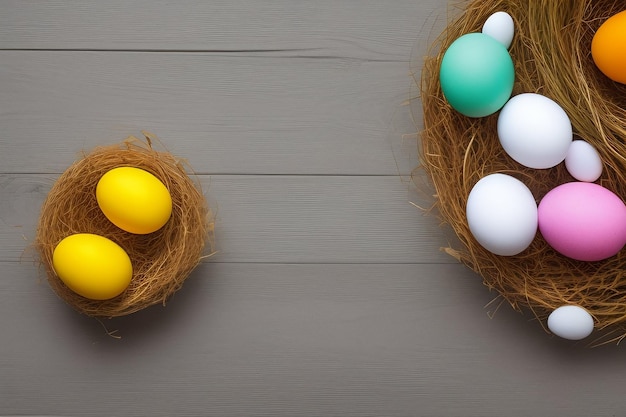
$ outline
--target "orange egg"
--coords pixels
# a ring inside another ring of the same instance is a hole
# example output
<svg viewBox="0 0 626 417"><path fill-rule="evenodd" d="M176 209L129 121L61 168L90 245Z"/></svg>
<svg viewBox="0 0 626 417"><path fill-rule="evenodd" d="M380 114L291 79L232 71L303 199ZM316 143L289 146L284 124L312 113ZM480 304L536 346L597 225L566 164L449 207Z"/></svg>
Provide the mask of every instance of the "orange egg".
<svg viewBox="0 0 626 417"><path fill-rule="evenodd" d="M595 34L592 41L591 50L593 59L597 67L609 78L614 81L621 83L626 84L626 10L612 16L601 25Z"/></svg>

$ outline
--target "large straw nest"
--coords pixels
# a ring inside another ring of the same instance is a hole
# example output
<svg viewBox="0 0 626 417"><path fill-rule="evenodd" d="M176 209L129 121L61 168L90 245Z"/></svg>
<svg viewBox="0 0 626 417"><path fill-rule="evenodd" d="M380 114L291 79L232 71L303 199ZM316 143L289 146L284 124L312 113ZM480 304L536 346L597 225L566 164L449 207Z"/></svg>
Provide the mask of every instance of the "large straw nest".
<svg viewBox="0 0 626 417"><path fill-rule="evenodd" d="M199 185L191 179L182 161L167 152L154 150L148 134L144 142L131 137L122 144L100 147L76 161L60 176L50 191L42 207L35 243L41 262L46 270L49 284L60 297L77 310L88 315L98 317L112 317L126 315L158 303L164 304L168 298L182 286L184 281L204 255L206 242L211 243L213 225L210 211ZM63 238L76 233L91 233L104 236L118 244L129 254L133 267L133 275L129 287L120 295L110 300L98 301L85 298L71 291L57 276L52 266L52 255L55 247ZM98 206L95 195L96 186L103 173L120 166L129 166L144 169L162 181L171 194L173 208L171 216L167 223L158 231L144 235L128 233L118 228L107 219Z"/></svg>
<svg viewBox="0 0 626 417"><path fill-rule="evenodd" d="M612 0L477 0L464 4L458 18L450 23L434 45L431 55L426 58L421 75L420 91L425 128L421 136L421 167L431 178L435 194L435 206L443 221L450 225L460 240L461 247L445 249L452 255L482 275L487 286L498 291L516 310L530 308L542 323L550 312L561 305L574 304L582 306L594 316L596 329L604 329L604 341L622 339L626 330L626 251L602 262L580 262L562 256L549 247L539 234L529 248L519 255L510 257L497 256L482 248L470 233L465 214L466 201L473 184L486 175L498 172L514 175L529 187L538 201L551 189L560 184L574 180L562 165L549 170L537 170L524 167L506 155L499 143L496 130L497 114L483 118L468 118L453 110L445 101L440 87L438 73L444 52L452 42L463 34L480 31L485 20L494 12L506 11L515 21L515 35L510 50L515 65L516 81L513 94L536 92L551 98L561 105L571 120L575 134L596 147L605 166L599 183L621 197L626 197L626 86L611 81L596 68L591 56L591 43L594 33L605 20L624 9L623 1Z"/></svg>

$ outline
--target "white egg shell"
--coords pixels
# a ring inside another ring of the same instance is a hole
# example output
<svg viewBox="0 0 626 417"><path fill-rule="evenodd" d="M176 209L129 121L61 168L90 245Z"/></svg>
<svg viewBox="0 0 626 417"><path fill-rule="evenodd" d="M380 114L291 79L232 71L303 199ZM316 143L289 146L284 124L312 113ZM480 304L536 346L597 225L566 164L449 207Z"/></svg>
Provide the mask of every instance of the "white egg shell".
<svg viewBox="0 0 626 417"><path fill-rule="evenodd" d="M549 316L547 323L549 330L556 335L562 338L572 340L580 340L585 338L592 333L594 326L594 322L592 317L589 312L583 308L575 305L567 305L556 308Z"/></svg>
<svg viewBox="0 0 626 417"><path fill-rule="evenodd" d="M497 173L485 176L474 185L468 197L466 209L467 220L471 233L484 248L495 254L503 256L510 256L518 254L528 247L535 237L538 225L537 204L531 192L526 185L514 177L504 174Z"/></svg>
<svg viewBox="0 0 626 417"><path fill-rule="evenodd" d="M602 162L600 156L594 147L586 141L580 140L574 140L571 144L565 158L565 164L568 171L575 179L585 182L594 182L602 175Z"/></svg>
<svg viewBox="0 0 626 417"><path fill-rule="evenodd" d="M514 23L512 18L508 13L500 11L493 14L486 20L482 28L482 33L492 37L502 44L508 49L511 45L514 34Z"/></svg>
<svg viewBox="0 0 626 417"><path fill-rule="evenodd" d="M564 160L572 142L573 134L570 119L562 108L554 101L542 95L531 93L523 93L511 98L502 109L498 118L497 126L498 136L502 146L509 156L526 167L537 169L544 169L554 167Z"/></svg>

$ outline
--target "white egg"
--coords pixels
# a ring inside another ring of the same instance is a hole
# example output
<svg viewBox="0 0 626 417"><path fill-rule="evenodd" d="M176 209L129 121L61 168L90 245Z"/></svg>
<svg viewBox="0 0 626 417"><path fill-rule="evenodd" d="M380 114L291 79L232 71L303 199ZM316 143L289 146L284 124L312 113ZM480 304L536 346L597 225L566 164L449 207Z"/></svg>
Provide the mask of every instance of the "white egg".
<svg viewBox="0 0 626 417"><path fill-rule="evenodd" d="M516 255L528 247L535 237L538 225L537 204L531 192L526 185L514 177L504 174L497 173L485 176L476 183L469 194L466 209L467 220L471 233L484 248L497 255L508 256Z"/></svg>
<svg viewBox="0 0 626 417"><path fill-rule="evenodd" d="M521 164L529 168L542 169L554 167L564 160L572 141L573 134L570 119L562 108L554 101L542 95L531 93L523 93L511 98L502 109L498 118L497 126L498 136L502 146L509 156Z"/></svg>
<svg viewBox="0 0 626 417"><path fill-rule="evenodd" d="M594 182L602 175L602 162L600 156L594 147L586 141L580 140L574 140L571 144L565 158L565 164L568 171L575 179L585 182Z"/></svg>
<svg viewBox="0 0 626 417"><path fill-rule="evenodd" d="M493 14L486 20L482 28L482 33L492 37L502 44L508 49L511 45L514 34L514 23L512 18L508 13L500 11Z"/></svg>
<svg viewBox="0 0 626 417"><path fill-rule="evenodd" d="M594 322L592 317L589 312L583 308L575 305L567 305L556 308L549 316L547 323L549 330L556 335L563 338L571 340L580 340L585 338L592 333L594 326Z"/></svg>

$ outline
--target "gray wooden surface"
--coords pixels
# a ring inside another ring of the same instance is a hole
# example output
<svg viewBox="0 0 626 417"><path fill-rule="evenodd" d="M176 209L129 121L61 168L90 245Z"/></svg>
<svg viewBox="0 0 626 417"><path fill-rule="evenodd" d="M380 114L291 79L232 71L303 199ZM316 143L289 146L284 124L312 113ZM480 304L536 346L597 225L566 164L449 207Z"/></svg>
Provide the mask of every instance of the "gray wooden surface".
<svg viewBox="0 0 626 417"><path fill-rule="evenodd" d="M449 8L444 0L340 0L192 1L0 0L0 373L0 416L607 416L626 415L626 362L621 346L588 349L584 343L568 343L549 336L531 316L500 306L477 276L438 250L454 237L410 203L427 204L427 198L411 186L408 175L417 164L415 130L407 101L411 96L411 66L446 24ZM52 184L80 151L140 134L143 129L156 133L172 153L187 158L199 175L216 216L218 254L200 266L168 304L102 323L75 313L50 291L28 245L32 242L40 206Z"/></svg>

